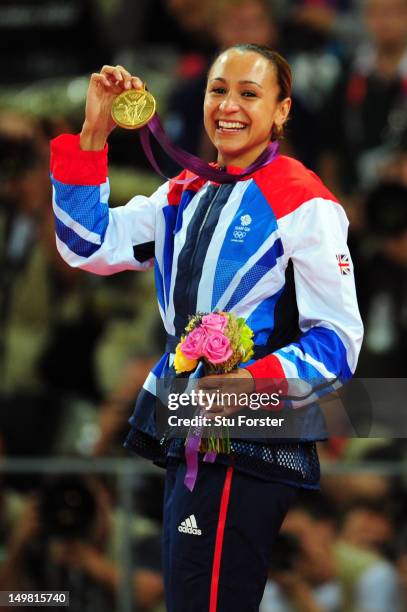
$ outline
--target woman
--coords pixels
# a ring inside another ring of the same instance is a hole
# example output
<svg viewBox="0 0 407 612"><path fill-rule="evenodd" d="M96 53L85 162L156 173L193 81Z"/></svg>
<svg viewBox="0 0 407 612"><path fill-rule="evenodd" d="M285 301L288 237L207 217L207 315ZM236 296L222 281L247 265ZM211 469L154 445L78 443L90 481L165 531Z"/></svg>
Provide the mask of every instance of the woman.
<svg viewBox="0 0 407 612"><path fill-rule="evenodd" d="M347 219L341 207L316 176L294 160L280 155L247 179L220 186L197 177L188 184L168 182L149 198L137 196L126 206L108 211L107 200L107 169L106 140L114 125L109 113L114 96L126 89L140 89L143 83L121 67L104 66L100 74L92 75L87 98L85 122L80 136L62 135L53 142L51 163L54 186L57 244L61 254L69 264L103 275L127 269L145 270L154 263L159 307L168 336L166 353L154 368L140 393L126 446L167 467L163 543L163 558L167 607L170 612L249 612L257 610L265 587L273 540L299 487L318 488L319 469L314 441L327 437L321 415L312 400L320 391L309 389L289 401L289 407L300 407L308 403L296 440L233 440L231 455L219 455L214 464L200 463L196 485L192 492L185 487L184 446L177 440L157 440L154 414L157 380L174 375L172 364L176 344L191 314L224 309L245 317L255 333L256 360L222 378L222 391L252 392L270 385L262 379L349 379L355 368L363 331L357 307L351 264L346 242ZM266 48L240 44L221 53L210 68L204 106L204 125L218 152L218 165L234 173L254 162L270 143L281 135L290 110L291 72L284 58ZM216 376L201 379L200 388L214 388ZM211 409L218 414L228 414L221 404ZM178 178L192 177L186 170Z"/></svg>

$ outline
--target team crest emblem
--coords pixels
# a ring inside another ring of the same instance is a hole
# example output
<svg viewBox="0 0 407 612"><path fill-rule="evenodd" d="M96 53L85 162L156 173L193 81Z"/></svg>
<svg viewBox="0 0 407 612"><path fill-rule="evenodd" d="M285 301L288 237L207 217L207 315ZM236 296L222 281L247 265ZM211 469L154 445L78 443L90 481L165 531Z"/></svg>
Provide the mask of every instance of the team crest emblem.
<svg viewBox="0 0 407 612"><path fill-rule="evenodd" d="M246 214L240 217L242 218L240 219L242 227L243 226L247 226L251 224L252 220L251 216L248 214Z"/></svg>
<svg viewBox="0 0 407 612"><path fill-rule="evenodd" d="M243 243L246 236L252 230L249 226L252 222L252 218L249 214L245 214L240 217L240 225L235 225L233 233L231 240L232 242Z"/></svg>

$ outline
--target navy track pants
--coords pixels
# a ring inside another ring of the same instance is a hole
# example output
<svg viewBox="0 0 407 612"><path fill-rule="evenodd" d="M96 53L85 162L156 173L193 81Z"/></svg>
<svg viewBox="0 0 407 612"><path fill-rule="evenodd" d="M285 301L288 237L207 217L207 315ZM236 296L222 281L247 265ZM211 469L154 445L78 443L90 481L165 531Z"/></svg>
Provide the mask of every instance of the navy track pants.
<svg viewBox="0 0 407 612"><path fill-rule="evenodd" d="M274 541L290 505L295 500L298 489L282 483L264 481L219 464L199 463L198 479L191 493L184 484L186 465L175 460L167 469L164 504L163 547L163 563L167 612L258 612L266 582Z"/></svg>

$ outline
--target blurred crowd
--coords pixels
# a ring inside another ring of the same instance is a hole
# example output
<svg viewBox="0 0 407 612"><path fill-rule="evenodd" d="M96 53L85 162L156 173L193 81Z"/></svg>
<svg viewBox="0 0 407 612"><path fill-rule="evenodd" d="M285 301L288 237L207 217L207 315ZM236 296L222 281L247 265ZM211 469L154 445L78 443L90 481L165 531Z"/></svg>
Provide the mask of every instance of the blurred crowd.
<svg viewBox="0 0 407 612"><path fill-rule="evenodd" d="M203 130L201 114L207 68L216 50L242 41L270 45L287 57L294 71L293 111L281 149L316 171L344 205L351 223L349 237L360 307L365 325L365 339L356 376L363 378L406 378L407 351L407 0L121 0L2 0L0 8L0 457L126 457L121 446L135 399L149 369L162 350L164 338L155 304L153 275L127 273L101 278L67 267L56 253L48 172L48 142L60 133L80 131L87 76L105 64L121 64L148 82L173 142L211 162L214 152ZM399 467L397 477L372 473L323 476L321 494L302 494L286 520L276 549L261 612L398 612L407 611L407 533L404 518L407 507L407 483L400 468L407 459L405 440L334 437L319 448L324 462L348 466L366 460ZM0 473L0 590L56 590L69 583L73 610L113 610L122 579L120 527L124 514L112 480L82 475L35 477ZM138 512L130 521L129 546L134 555L130 577L137 611L163 610L159 547L161 475L134 483ZM150 171L135 134L116 129L110 143L112 205L124 204L134 193L151 193L161 180ZM177 167L157 151L166 174L176 174Z"/></svg>

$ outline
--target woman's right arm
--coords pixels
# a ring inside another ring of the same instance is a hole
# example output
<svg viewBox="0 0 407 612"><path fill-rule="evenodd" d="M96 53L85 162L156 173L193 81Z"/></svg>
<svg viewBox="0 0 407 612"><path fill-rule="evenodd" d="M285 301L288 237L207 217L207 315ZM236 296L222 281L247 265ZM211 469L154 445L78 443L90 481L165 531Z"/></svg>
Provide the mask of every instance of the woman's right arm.
<svg viewBox="0 0 407 612"><path fill-rule="evenodd" d="M110 209L108 205L109 185L107 174L107 138L116 125L111 117L111 106L116 96L126 90L143 88L140 78L132 76L121 66L104 66L101 72L91 76L86 103L85 121L80 135L61 135L51 142L51 178L53 185L53 207L55 218L57 248L64 259L69 265L104 275L130 269L142 270L151 267L153 262L157 212L167 204L166 194L169 186L165 184L150 197L136 196L126 206Z"/></svg>

